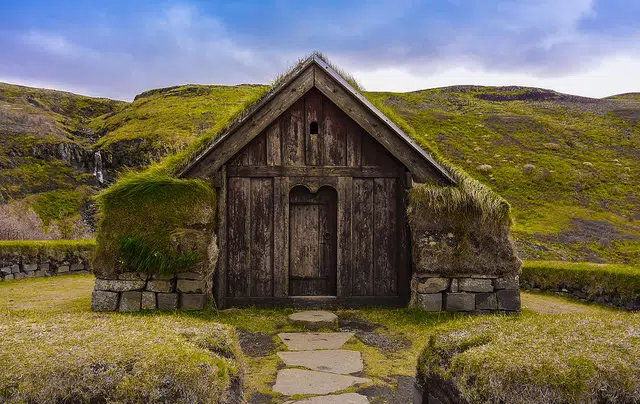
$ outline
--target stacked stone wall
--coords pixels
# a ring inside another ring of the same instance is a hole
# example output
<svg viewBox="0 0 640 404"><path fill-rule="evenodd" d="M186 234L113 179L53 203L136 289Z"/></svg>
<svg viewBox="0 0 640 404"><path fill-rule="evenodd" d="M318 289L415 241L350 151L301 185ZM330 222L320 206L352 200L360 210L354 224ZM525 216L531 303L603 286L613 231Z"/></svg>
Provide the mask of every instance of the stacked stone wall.
<svg viewBox="0 0 640 404"><path fill-rule="evenodd" d="M412 285L412 306L421 308L426 311L438 312L438 311L484 313L496 312L515 313L521 311L519 284L519 279L517 275L503 277L488 275L456 275L455 277L441 276L434 274L419 274L413 276Z"/></svg>
<svg viewBox="0 0 640 404"><path fill-rule="evenodd" d="M189 272L167 275L157 274L151 275L135 272L128 272L118 275L117 279L96 279L92 300L92 311L101 311L136 312L142 310L203 310L208 300L208 290L207 285L200 274Z"/></svg>
<svg viewBox="0 0 640 404"><path fill-rule="evenodd" d="M89 259L72 255L61 257L51 257L44 255L31 255L27 256L19 254L6 254L0 256L0 281L21 280L26 278L41 277L45 277L63 274L76 273L89 273L91 269Z"/></svg>

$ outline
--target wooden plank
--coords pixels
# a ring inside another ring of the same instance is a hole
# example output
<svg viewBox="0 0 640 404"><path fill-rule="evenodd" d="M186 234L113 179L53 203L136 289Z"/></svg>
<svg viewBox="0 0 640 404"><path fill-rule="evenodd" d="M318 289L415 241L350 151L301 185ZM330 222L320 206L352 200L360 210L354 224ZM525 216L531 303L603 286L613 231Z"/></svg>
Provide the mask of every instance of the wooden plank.
<svg viewBox="0 0 640 404"><path fill-rule="evenodd" d="M266 153L266 133L264 132L254 138L246 147L247 151L247 156L246 165L259 165L263 166L267 164Z"/></svg>
<svg viewBox="0 0 640 404"><path fill-rule="evenodd" d="M400 186L401 190L397 199L397 211L398 243L397 271L398 275L398 292L399 296L408 301L410 297L410 282L412 274L411 245L410 232L406 213L408 204L408 193L406 190L407 184L400 181Z"/></svg>
<svg viewBox="0 0 640 404"><path fill-rule="evenodd" d="M338 213L337 224L338 228L337 233L337 296L351 296L352 250L352 224L351 220L352 216L352 193L353 182L351 177L340 177L337 184L338 204L337 209Z"/></svg>
<svg viewBox="0 0 640 404"><path fill-rule="evenodd" d="M378 142L372 137L365 133L362 134L361 155L361 162L362 166L371 166L388 168L400 170L403 165L398 161Z"/></svg>
<svg viewBox="0 0 640 404"><path fill-rule="evenodd" d="M324 96L316 90L312 89L304 96L305 110L305 143L306 165L313 166L322 165L323 161L322 139L324 138L324 122L322 121L323 111L323 100ZM312 134L310 130L313 121L318 127L318 134Z"/></svg>
<svg viewBox="0 0 640 404"><path fill-rule="evenodd" d="M380 178L374 180L374 233L375 237L374 254L374 294L377 296L391 296L397 294L396 254L397 232L396 220L398 191L397 190L397 180L393 179Z"/></svg>
<svg viewBox="0 0 640 404"><path fill-rule="evenodd" d="M217 232L218 244L220 251L218 259L217 268L214 284L216 308L221 309L225 308L227 260L227 244L226 240L227 236L227 187L226 166L222 166L220 170L217 172L216 177L220 177L220 185L217 189Z"/></svg>
<svg viewBox="0 0 640 404"><path fill-rule="evenodd" d="M226 133L219 137L213 145L180 173L180 177L205 177L218 170L220 166L237 153L256 136L260 133L314 86L314 75L313 66L309 66L286 86L262 105L250 116L232 128Z"/></svg>
<svg viewBox="0 0 640 404"><path fill-rule="evenodd" d="M347 165L351 167L360 167L361 165L362 134L363 130L354 122L352 121L347 124L347 144L346 142L347 152L346 150Z"/></svg>
<svg viewBox="0 0 640 404"><path fill-rule="evenodd" d="M323 164L326 166L347 166L346 158L347 146L347 129L351 120L329 100L323 96L323 122L324 132L323 137L324 149Z"/></svg>
<svg viewBox="0 0 640 404"><path fill-rule="evenodd" d="M305 295L313 295L314 291L312 287L316 286L311 282L300 281L305 278L318 278L318 273L320 253L318 244L319 236L318 217L319 219L318 205L314 204L302 204L292 203L290 206L290 277L290 295L300 296Z"/></svg>
<svg viewBox="0 0 640 404"><path fill-rule="evenodd" d="M385 123L349 93L322 69L315 68L315 85L320 91L345 112L359 125L386 148L389 152L410 169L418 182L433 182L449 186L451 182L425 160L419 153L397 134L391 131Z"/></svg>
<svg viewBox="0 0 640 404"><path fill-rule="evenodd" d="M251 296L262 297L273 296L273 216L274 212L273 197L273 180L270 178L251 178L251 221L250 225L251 231L250 242L251 254L250 280L251 288Z"/></svg>
<svg viewBox="0 0 640 404"><path fill-rule="evenodd" d="M269 166L279 166L282 164L281 153L282 149L280 131L280 121L279 119L272 123L266 130L266 164Z"/></svg>
<svg viewBox="0 0 640 404"><path fill-rule="evenodd" d="M251 261L250 256L251 214L250 209L251 183L251 179L247 178L229 178L228 183L229 190L228 205L228 213L227 220L228 224L227 245L228 249L227 260L228 265L227 272L227 296L231 297L250 296L250 278L247 273L249 271Z"/></svg>
<svg viewBox="0 0 640 404"><path fill-rule="evenodd" d="M373 179L353 178L353 198L352 247L353 251L352 255L353 259L352 276L352 292L354 296L369 296L373 294L373 252L374 244L373 211Z"/></svg>
<svg viewBox="0 0 640 404"><path fill-rule="evenodd" d="M230 166L228 169L228 175L232 177L319 177L323 178L330 177L359 177L400 178L404 176L404 167L391 168L369 167L312 167L308 166L300 167L286 167L276 166L272 167L266 166Z"/></svg>
<svg viewBox="0 0 640 404"><path fill-rule="evenodd" d="M283 165L288 166L305 166L304 123L304 99L300 99L288 110L280 117L281 125L281 134L283 153Z"/></svg>
<svg viewBox="0 0 640 404"><path fill-rule="evenodd" d="M289 230L286 224L286 218L289 214L288 210L289 196L285 179L281 177L274 177L274 232L273 255L273 291L274 296L287 296L288 292L288 275L286 271L286 264L288 260L287 237L288 239Z"/></svg>

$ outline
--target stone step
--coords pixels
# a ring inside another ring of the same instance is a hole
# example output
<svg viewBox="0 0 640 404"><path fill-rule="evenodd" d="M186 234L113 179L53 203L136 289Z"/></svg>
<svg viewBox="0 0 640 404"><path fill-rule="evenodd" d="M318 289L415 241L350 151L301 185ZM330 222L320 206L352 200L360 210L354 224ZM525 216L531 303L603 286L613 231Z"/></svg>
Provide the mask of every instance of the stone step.
<svg viewBox="0 0 640 404"><path fill-rule="evenodd" d="M278 352L278 355L287 366L296 367L304 367L312 370L342 374L348 374L358 372L363 370L363 360L360 352L347 350L322 350L318 351L305 351L283 352Z"/></svg>
<svg viewBox="0 0 640 404"><path fill-rule="evenodd" d="M297 401L288 401L283 404L368 404L369 402L366 396L360 394L354 393L344 393L346 394L332 395L318 396L305 399Z"/></svg>
<svg viewBox="0 0 640 404"><path fill-rule="evenodd" d="M300 351L323 350L331 349L330 350L340 349L355 333L350 332L311 332L307 333L281 333L277 335L284 343L290 351Z"/></svg>
<svg viewBox="0 0 640 404"><path fill-rule="evenodd" d="M338 326L338 318L335 314L325 311L301 311L303 312L292 313L288 318L291 323L295 325L300 325L310 330L318 330L322 328L327 328L336 330Z"/></svg>
<svg viewBox="0 0 640 404"><path fill-rule="evenodd" d="M289 396L299 394L328 394L343 390L357 384L366 383L372 381L369 379L345 375L308 370L296 369L283 369L278 372L276 382L273 387L273 391Z"/></svg>

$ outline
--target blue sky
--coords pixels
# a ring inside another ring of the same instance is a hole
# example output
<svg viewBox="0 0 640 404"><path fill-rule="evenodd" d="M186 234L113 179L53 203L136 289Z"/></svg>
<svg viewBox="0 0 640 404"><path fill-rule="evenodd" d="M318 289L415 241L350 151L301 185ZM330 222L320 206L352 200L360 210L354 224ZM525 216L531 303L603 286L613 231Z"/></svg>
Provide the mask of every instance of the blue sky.
<svg viewBox="0 0 640 404"><path fill-rule="evenodd" d="M128 99L147 89L189 83L218 84L266 83L311 50L321 50L342 67L352 73L370 90L403 91L458 84L511 85L532 85L575 94L598 97L619 93L640 91L640 0L531 0L333 1L154 1L128 0L92 1L0 0L0 81L66 90L92 95Z"/></svg>

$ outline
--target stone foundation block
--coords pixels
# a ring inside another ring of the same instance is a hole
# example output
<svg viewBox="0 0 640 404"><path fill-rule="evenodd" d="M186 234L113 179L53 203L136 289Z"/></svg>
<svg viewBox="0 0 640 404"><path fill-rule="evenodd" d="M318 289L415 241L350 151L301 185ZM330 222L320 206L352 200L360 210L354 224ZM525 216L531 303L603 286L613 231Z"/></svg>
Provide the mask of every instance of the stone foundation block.
<svg viewBox="0 0 640 404"><path fill-rule="evenodd" d="M70 269L72 271L77 271L84 270L85 268L84 264L81 263L71 264Z"/></svg>
<svg viewBox="0 0 640 404"><path fill-rule="evenodd" d="M461 311L473 311L475 308L475 295L468 293L447 293L445 299L445 303L446 311L456 312Z"/></svg>
<svg viewBox="0 0 640 404"><path fill-rule="evenodd" d="M203 293L205 290L205 281L188 280L184 279L179 279L177 283L177 291L181 293Z"/></svg>
<svg viewBox="0 0 640 404"><path fill-rule="evenodd" d="M4 267L0 269L0 273L3 275L7 275L12 274L12 272L11 267Z"/></svg>
<svg viewBox="0 0 640 404"><path fill-rule="evenodd" d="M141 304L142 292L138 291L127 291L121 293L120 301L119 306L119 312L138 312L141 308Z"/></svg>
<svg viewBox="0 0 640 404"><path fill-rule="evenodd" d="M476 293L476 310L491 310L495 311L497 308L497 298L495 293Z"/></svg>
<svg viewBox="0 0 640 404"><path fill-rule="evenodd" d="M203 277L199 274L194 272L180 272L182 273L177 273L176 276L178 279L197 280L201 280L202 278Z"/></svg>
<svg viewBox="0 0 640 404"><path fill-rule="evenodd" d="M118 301L119 293L106 291L94 291L92 294L92 300L91 307L92 311L100 312L111 311L116 311L118 307Z"/></svg>
<svg viewBox="0 0 640 404"><path fill-rule="evenodd" d="M459 291L459 280L457 279L452 279L451 281L450 292L453 293L458 293Z"/></svg>
<svg viewBox="0 0 640 404"><path fill-rule="evenodd" d="M20 273L20 270L19 265L15 264L11 266L11 269L12 273L17 274L15 273Z"/></svg>
<svg viewBox="0 0 640 404"><path fill-rule="evenodd" d="M426 311L437 312L442 310L442 301L443 303L442 293L436 293L432 294L418 294L418 303L419 307Z"/></svg>
<svg viewBox="0 0 640 404"><path fill-rule="evenodd" d="M63 266L58 266L57 271L57 273L64 273L69 272L70 268L68 265L61 265Z"/></svg>
<svg viewBox="0 0 640 404"><path fill-rule="evenodd" d="M23 271L25 272L29 272L36 271L38 267L38 265L36 264L24 264L23 267Z"/></svg>
<svg viewBox="0 0 640 404"><path fill-rule="evenodd" d="M180 293L180 305L181 309L186 310L203 310L206 300L206 294L184 293Z"/></svg>
<svg viewBox="0 0 640 404"><path fill-rule="evenodd" d="M151 280L147 282L146 290L154 292L165 293L170 293L174 291L174 282L169 280Z"/></svg>
<svg viewBox="0 0 640 404"><path fill-rule="evenodd" d="M172 274L152 274L151 279L156 280L170 280L174 279L175 276Z"/></svg>
<svg viewBox="0 0 640 404"><path fill-rule="evenodd" d="M25 272L23 273L25 278L31 278L35 277L35 271L31 271L29 272Z"/></svg>
<svg viewBox="0 0 640 404"><path fill-rule="evenodd" d="M154 310L157 308L156 303L156 293L152 292L142 292L141 308L144 310Z"/></svg>
<svg viewBox="0 0 640 404"><path fill-rule="evenodd" d="M44 277L46 275L45 271L40 270L36 270L35 272L34 270L34 276L37 277Z"/></svg>
<svg viewBox="0 0 640 404"><path fill-rule="evenodd" d="M463 278L459 280L459 287L460 291L475 292L493 292L493 288L492 281L489 279L467 278Z"/></svg>
<svg viewBox="0 0 640 404"><path fill-rule="evenodd" d="M25 274L20 272L12 274L14 275L14 279L17 280L21 280L25 278Z"/></svg>
<svg viewBox="0 0 640 404"><path fill-rule="evenodd" d="M8 274L6 275L5 275L3 279L6 281L13 280L14 280L14 274Z"/></svg>
<svg viewBox="0 0 640 404"><path fill-rule="evenodd" d="M500 290L496 292L498 303L498 310L515 311L520 311L521 309L520 293L519 290Z"/></svg>
<svg viewBox="0 0 640 404"><path fill-rule="evenodd" d="M160 310L173 310L177 309L178 301L178 293L157 293L156 298L157 296L157 308Z"/></svg>
<svg viewBox="0 0 640 404"><path fill-rule="evenodd" d="M508 289L519 290L519 276L515 275L516 276L507 276L500 278L496 278L494 281L494 286L496 290L504 289Z"/></svg>
<svg viewBox="0 0 640 404"><path fill-rule="evenodd" d="M116 292L124 292L129 291L140 290L144 288L146 283L145 281L138 281L118 280L100 279L96 279L95 284L95 290L104 290Z"/></svg>
<svg viewBox="0 0 640 404"><path fill-rule="evenodd" d="M50 270L50 264L48 263L40 263L39 266L39 270L44 271L46 271L45 272Z"/></svg>
<svg viewBox="0 0 640 404"><path fill-rule="evenodd" d="M147 274L142 273L138 272L126 272L118 275L118 279L121 280L146 280L147 278Z"/></svg>
<svg viewBox="0 0 640 404"><path fill-rule="evenodd" d="M449 286L449 279L445 278L428 278L419 283L417 289L418 293L427 294L437 293L446 290Z"/></svg>

